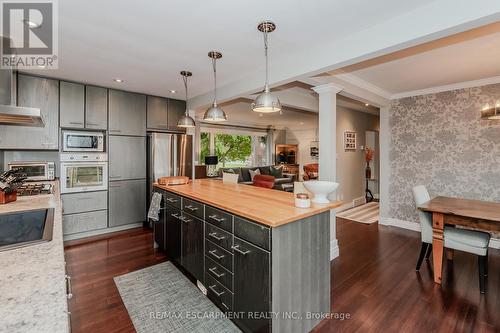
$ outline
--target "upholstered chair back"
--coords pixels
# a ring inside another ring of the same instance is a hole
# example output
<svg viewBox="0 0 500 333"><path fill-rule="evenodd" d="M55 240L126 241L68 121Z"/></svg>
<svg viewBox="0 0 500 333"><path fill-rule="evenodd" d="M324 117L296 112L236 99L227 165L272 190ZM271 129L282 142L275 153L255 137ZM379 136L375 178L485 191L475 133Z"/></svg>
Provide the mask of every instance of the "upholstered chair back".
<svg viewBox="0 0 500 333"><path fill-rule="evenodd" d="M421 236L422 242L428 243L432 243L432 214L427 212L420 211L417 207L421 228ZM430 196L425 186L421 185L413 187L413 195L416 207L430 200Z"/></svg>

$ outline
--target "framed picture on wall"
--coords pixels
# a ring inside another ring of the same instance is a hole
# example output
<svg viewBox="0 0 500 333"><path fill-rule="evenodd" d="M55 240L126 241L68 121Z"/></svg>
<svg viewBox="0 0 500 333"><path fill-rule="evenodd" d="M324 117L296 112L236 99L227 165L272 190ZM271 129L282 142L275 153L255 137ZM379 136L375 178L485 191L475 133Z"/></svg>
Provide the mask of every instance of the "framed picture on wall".
<svg viewBox="0 0 500 333"><path fill-rule="evenodd" d="M344 131L344 150L348 151L352 150L356 150L356 143L357 145L356 138L356 133L357 132L345 130L347 131Z"/></svg>

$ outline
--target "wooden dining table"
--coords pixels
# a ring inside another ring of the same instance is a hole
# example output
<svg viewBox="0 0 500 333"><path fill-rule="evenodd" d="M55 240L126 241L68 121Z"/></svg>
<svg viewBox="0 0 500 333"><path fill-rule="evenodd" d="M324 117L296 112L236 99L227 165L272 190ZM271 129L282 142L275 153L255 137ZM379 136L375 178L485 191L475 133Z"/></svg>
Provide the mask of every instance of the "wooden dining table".
<svg viewBox="0 0 500 333"><path fill-rule="evenodd" d="M418 207L420 210L432 213L433 241L432 245L434 274L434 282L441 285L442 277L443 251L444 240L443 235L445 225L452 225L489 232L500 232L500 203L466 199L455 198L439 196L428 201Z"/></svg>

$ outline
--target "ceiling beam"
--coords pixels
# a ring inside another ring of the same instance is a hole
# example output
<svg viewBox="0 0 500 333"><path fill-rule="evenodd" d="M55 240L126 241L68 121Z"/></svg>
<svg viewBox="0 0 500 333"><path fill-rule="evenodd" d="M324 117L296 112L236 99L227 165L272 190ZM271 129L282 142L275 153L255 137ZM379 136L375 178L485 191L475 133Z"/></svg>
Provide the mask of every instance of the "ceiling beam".
<svg viewBox="0 0 500 333"><path fill-rule="evenodd" d="M294 81L303 79L407 48L495 22L500 20L500 1L493 0L460 1L452 0L437 0L402 15L395 17L368 29L353 34L347 35L342 39L323 44L311 49L304 50L300 49L287 57L271 64L270 79L270 86L274 87ZM242 79L225 85L218 88L218 95L221 102L242 96L248 96L261 90L264 82L264 73L262 69ZM189 99L188 104L190 108L197 108L209 105L212 101L214 95L210 92Z"/></svg>

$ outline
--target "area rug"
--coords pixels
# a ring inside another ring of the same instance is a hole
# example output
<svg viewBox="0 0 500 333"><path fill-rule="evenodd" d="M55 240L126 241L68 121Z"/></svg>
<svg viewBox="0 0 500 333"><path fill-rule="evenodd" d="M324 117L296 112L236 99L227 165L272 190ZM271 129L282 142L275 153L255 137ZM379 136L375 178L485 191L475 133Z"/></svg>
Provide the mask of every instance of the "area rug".
<svg viewBox="0 0 500 333"><path fill-rule="evenodd" d="M336 214L338 215L335 216L345 219L353 221L368 224L376 223L379 219L379 202L371 202L357 207Z"/></svg>
<svg viewBox="0 0 500 333"><path fill-rule="evenodd" d="M135 328L138 333L194 332L241 332L213 303L170 262L160 264L113 278Z"/></svg>

